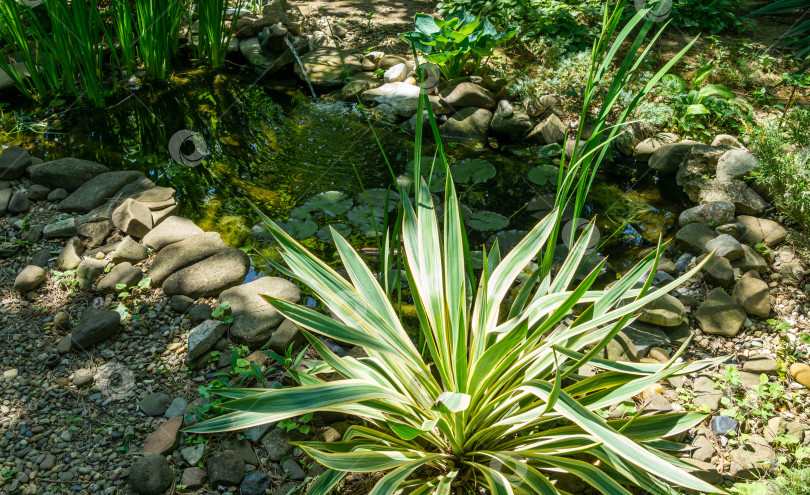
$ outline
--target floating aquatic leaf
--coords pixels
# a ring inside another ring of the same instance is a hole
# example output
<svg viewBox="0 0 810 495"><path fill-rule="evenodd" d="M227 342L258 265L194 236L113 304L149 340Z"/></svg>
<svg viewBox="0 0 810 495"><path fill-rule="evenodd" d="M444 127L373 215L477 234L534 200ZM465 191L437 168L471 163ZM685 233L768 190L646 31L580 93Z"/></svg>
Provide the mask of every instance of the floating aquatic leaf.
<svg viewBox="0 0 810 495"><path fill-rule="evenodd" d="M446 175L444 169L444 165L438 157L434 163L433 156L423 156L420 165L420 173L425 180L429 185L430 192L443 192L445 188ZM397 178L397 182L403 187L408 187L413 183L414 169L414 161L412 160L407 163L405 174Z"/></svg>
<svg viewBox="0 0 810 495"><path fill-rule="evenodd" d="M336 223L322 227L317 232L317 237L324 242L333 242L332 228L339 234L344 237L348 236L351 232L351 227L345 224L340 223Z"/></svg>
<svg viewBox="0 0 810 495"><path fill-rule="evenodd" d="M505 253L522 241L529 232L521 230L507 230L498 232L489 238L486 245L490 246L493 245L494 241L497 240L503 254Z"/></svg>
<svg viewBox="0 0 810 495"><path fill-rule="evenodd" d="M550 158L559 157L563 154L563 149L561 145L557 143L552 143L544 146L539 149L537 157L542 158Z"/></svg>
<svg viewBox="0 0 810 495"><path fill-rule="evenodd" d="M287 222L280 224L281 228L291 236L297 240L303 240L312 237L318 229L317 224L313 221L308 219L304 220L292 218Z"/></svg>
<svg viewBox="0 0 810 495"><path fill-rule="evenodd" d="M528 179L532 182L538 185L543 186L547 184L557 185L559 176L559 169L560 168L548 165L540 165L530 170L528 174Z"/></svg>
<svg viewBox="0 0 810 495"><path fill-rule="evenodd" d="M309 206L314 210L318 210L329 216L333 217L341 215L345 213L352 208L353 204L352 200L345 194L339 191L327 191L314 196L307 201L304 206Z"/></svg>
<svg viewBox="0 0 810 495"><path fill-rule="evenodd" d="M545 211L549 211L553 209L555 204L555 194L543 194L535 197L527 204L527 210L532 211L540 210Z"/></svg>
<svg viewBox="0 0 810 495"><path fill-rule="evenodd" d="M484 160L480 159L470 158L451 165L450 169L454 180L459 183L467 183L476 184L483 183L496 176L495 166Z"/></svg>
<svg viewBox="0 0 810 495"><path fill-rule="evenodd" d="M347 217L350 222L357 226L357 227L363 235L371 237L376 236L379 231L381 233L384 221L384 217L386 213L382 207L370 207L367 205L361 205L353 208L349 211Z"/></svg>
<svg viewBox="0 0 810 495"><path fill-rule="evenodd" d="M317 209L314 206L306 202L305 204L294 209L290 212L290 216L296 218L305 220L311 218L311 213Z"/></svg>
<svg viewBox="0 0 810 495"><path fill-rule="evenodd" d="M366 203L366 198L371 206L384 208L386 204L386 198L388 198L388 212L392 211L396 208L400 198L399 194L392 190L379 188L380 189L370 189L365 191L365 195L363 192L358 193L356 199L359 204Z"/></svg>
<svg viewBox="0 0 810 495"><path fill-rule="evenodd" d="M494 212L488 211L480 211L473 214L468 221L467 225L476 230L483 231L491 231L504 229L508 226L509 220L504 216Z"/></svg>

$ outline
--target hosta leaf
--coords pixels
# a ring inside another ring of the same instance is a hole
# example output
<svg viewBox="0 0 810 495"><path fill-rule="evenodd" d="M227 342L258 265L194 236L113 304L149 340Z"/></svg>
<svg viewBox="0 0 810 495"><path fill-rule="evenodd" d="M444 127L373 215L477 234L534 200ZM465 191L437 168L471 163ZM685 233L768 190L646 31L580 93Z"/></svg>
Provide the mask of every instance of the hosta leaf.
<svg viewBox="0 0 810 495"><path fill-rule="evenodd" d="M484 160L470 158L451 165L450 169L454 181L461 183L481 184L496 176L496 169L492 164Z"/></svg>
<svg viewBox="0 0 810 495"><path fill-rule="evenodd" d="M549 165L540 165L530 170L528 174L528 179L533 183L542 186L549 184L557 186L559 175L559 168Z"/></svg>
<svg viewBox="0 0 810 495"><path fill-rule="evenodd" d="M476 230L483 231L491 231L503 229L509 225L509 220L504 216L494 212L488 211L480 211L471 215L467 223L468 226Z"/></svg>

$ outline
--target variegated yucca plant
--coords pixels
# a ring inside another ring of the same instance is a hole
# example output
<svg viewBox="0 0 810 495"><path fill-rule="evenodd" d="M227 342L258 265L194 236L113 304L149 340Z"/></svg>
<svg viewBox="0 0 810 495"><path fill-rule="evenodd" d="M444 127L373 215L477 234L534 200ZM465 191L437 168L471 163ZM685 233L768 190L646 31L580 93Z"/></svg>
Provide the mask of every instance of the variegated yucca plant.
<svg viewBox="0 0 810 495"><path fill-rule="evenodd" d="M675 438L707 417L696 413L643 415L643 407L634 417L606 421L599 413L623 401L632 399L662 379L701 371L723 360L678 363L686 344L664 365L612 362L597 357L614 336L633 321L643 307L693 276L700 266L666 285L650 291L652 275L666 246L662 244L609 288L599 290L594 286L605 260L588 273L581 273L594 230L593 222L573 241L564 260L552 263L560 229L561 209L573 198L580 212L589 184L617 129L605 125L608 113L637 64L632 60L650 25L645 24L618 75L612 79L593 138L576 150L558 191L558 207L542 220L503 258L496 242L484 257L483 269L474 270L452 176L447 172L442 223L426 183L417 179L412 192L401 188L400 216L381 244L382 273L378 279L347 241L333 230L334 243L345 270L345 277L315 256L257 209L276 241L286 266L279 269L311 290L333 316L265 295L266 301L301 328L320 360L310 361L307 371L290 371L300 386L280 389L217 389L228 400L221 407L232 412L187 428L189 432L212 433L248 428L319 411L349 414L353 423L339 442L296 442L300 448L327 469L309 486L309 494L324 495L333 492L347 473L380 473L370 494L385 495L409 488L411 494L481 494L568 494L557 482L561 474L574 475L604 494L630 494L633 486L655 494L671 493L675 486L706 493L723 492L687 472L692 466L670 453L685 449ZM419 322L418 329L405 328L389 295L398 287L398 263L389 263L395 252L402 264ZM617 48L613 46L605 59L596 54L586 97L594 96ZM319 337L363 347L368 357L339 357ZM614 10L599 42L613 39L621 10ZM421 127L417 126L414 177L420 177ZM618 46L635 27L629 24L615 39ZM439 139L438 166L447 168ZM672 66L674 60L655 75L650 87ZM428 98L423 95L416 114L421 115ZM596 374L580 372L586 363L597 370ZM429 112L434 135L438 138L435 121ZM632 23L638 24L646 13L640 12Z"/></svg>

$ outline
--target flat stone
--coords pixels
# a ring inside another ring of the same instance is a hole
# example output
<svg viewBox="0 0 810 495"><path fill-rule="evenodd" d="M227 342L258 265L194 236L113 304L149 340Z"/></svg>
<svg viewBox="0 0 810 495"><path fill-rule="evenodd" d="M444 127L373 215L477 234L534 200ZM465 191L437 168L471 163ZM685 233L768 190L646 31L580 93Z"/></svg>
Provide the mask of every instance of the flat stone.
<svg viewBox="0 0 810 495"><path fill-rule="evenodd" d="M128 262L122 262L112 268L108 274L101 279L97 286L97 292L104 294L117 294L123 291L116 286L123 285L125 291L135 286L143 278L143 274L139 268L133 266Z"/></svg>
<svg viewBox="0 0 810 495"><path fill-rule="evenodd" d="M676 298L668 294L664 294L644 307L638 321L654 325L665 326L677 326L685 319L685 309L682 303Z"/></svg>
<svg viewBox="0 0 810 495"><path fill-rule="evenodd" d="M218 232L201 232L201 233L167 246L158 252L148 272L154 286L160 286L172 274L184 268L228 249ZM143 242L146 243L146 237Z"/></svg>
<svg viewBox="0 0 810 495"><path fill-rule="evenodd" d="M290 479L296 481L302 481L306 478L306 474L296 460L292 458L288 458L283 461L281 465L287 479Z"/></svg>
<svg viewBox="0 0 810 495"><path fill-rule="evenodd" d="M77 279L79 283L79 287L83 290L89 288L96 279L103 274L109 263L107 260L100 260L93 258L85 258L79 263L77 270Z"/></svg>
<svg viewBox="0 0 810 495"><path fill-rule="evenodd" d="M689 223L681 228L676 234L676 239L684 250L692 253L701 254L706 252L706 243L718 236L713 229L707 225L699 223Z"/></svg>
<svg viewBox="0 0 810 495"><path fill-rule="evenodd" d="M134 194L131 199L145 204L152 203L157 203L172 200L176 192L175 188L155 186L144 191Z"/></svg>
<svg viewBox="0 0 810 495"><path fill-rule="evenodd" d="M231 310L234 320L230 330L230 337L238 343L247 345L252 349L259 348L268 342L273 332L285 318L279 313L265 300L260 296L267 295L296 303L301 301L301 293L297 286L285 279L274 277L263 277L252 282L223 291L219 298L220 303L226 302L230 304Z"/></svg>
<svg viewBox="0 0 810 495"><path fill-rule="evenodd" d="M188 359L192 360L202 355L213 347L219 339L223 337L228 327L227 324L218 320L210 319L201 323L190 331L188 339Z"/></svg>
<svg viewBox="0 0 810 495"><path fill-rule="evenodd" d="M771 463L775 463L775 452L761 435L751 435L741 446L731 451L731 461L729 470L729 474L735 478L746 479L759 479L769 470Z"/></svg>
<svg viewBox="0 0 810 495"><path fill-rule="evenodd" d="M30 209L30 202L26 194L18 192L12 194L7 207L7 212L13 214L20 214L28 212Z"/></svg>
<svg viewBox="0 0 810 495"><path fill-rule="evenodd" d="M722 288L716 288L709 292L705 300L698 308L695 316L700 327L703 332L710 335L719 335L727 337L733 337L737 335L743 324L746 318L745 311L739 306L734 301Z"/></svg>
<svg viewBox="0 0 810 495"><path fill-rule="evenodd" d="M244 280L250 267L250 259L244 251L237 249L228 249L174 273L165 280L162 286L164 293L170 296L178 294L186 295L193 298L215 296L227 289L241 284Z"/></svg>
<svg viewBox="0 0 810 495"><path fill-rule="evenodd" d="M768 266L766 261L751 247L746 244L742 244L742 247L744 256L731 262L732 268L738 269L744 273L749 271L754 270L761 274L768 272Z"/></svg>
<svg viewBox="0 0 810 495"><path fill-rule="evenodd" d="M705 246L706 251L716 253L713 255L725 258L731 261L744 257L744 253L741 244L735 239L729 235L725 234L718 236L715 238L708 241Z"/></svg>
<svg viewBox="0 0 810 495"><path fill-rule="evenodd" d="M533 127L533 123L531 119L522 108L516 108L506 117L502 116L500 112L495 112L494 116L490 124L490 129L496 133L508 134L514 136L521 136L530 131Z"/></svg>
<svg viewBox="0 0 810 495"><path fill-rule="evenodd" d="M10 146L2 150L0 154L0 180L10 181L16 179L21 176L32 163L31 158L27 151L22 148L14 146Z"/></svg>
<svg viewBox="0 0 810 495"><path fill-rule="evenodd" d="M290 455L294 447L288 443L290 442L302 440L303 436L299 433L294 431L288 433L285 429L279 428L273 428L261 438L260 442L267 452L269 460L275 462L280 462L286 456Z"/></svg>
<svg viewBox="0 0 810 495"><path fill-rule="evenodd" d="M14 290L24 294L32 291L36 289L45 282L47 275L44 269L38 266L32 265L28 265L16 276L14 283Z"/></svg>
<svg viewBox="0 0 810 495"><path fill-rule="evenodd" d="M212 318L212 311L211 307L207 304L196 304L187 312L193 324L199 324L207 320Z"/></svg>
<svg viewBox="0 0 810 495"><path fill-rule="evenodd" d="M51 189L45 186L38 184L34 184L28 189L27 194L29 200L34 201L40 201L46 199L49 194Z"/></svg>
<svg viewBox="0 0 810 495"><path fill-rule="evenodd" d="M175 295L170 298L169 305L172 310L178 313L185 314L193 305L193 300L187 296L179 295Z"/></svg>
<svg viewBox="0 0 810 495"><path fill-rule="evenodd" d="M214 454L207 460L206 465L209 482L212 486L221 485L229 486L239 484L244 476L245 472L245 463L233 450L227 450L226 451Z"/></svg>
<svg viewBox="0 0 810 495"><path fill-rule="evenodd" d="M199 467L191 467L184 470L181 477L181 484L186 486L189 489L194 489L202 487L206 478L206 471Z"/></svg>
<svg viewBox="0 0 810 495"><path fill-rule="evenodd" d="M760 374L775 375L778 371L778 365L775 359L765 356L756 356L749 359L743 363L742 369L748 372Z"/></svg>
<svg viewBox="0 0 810 495"><path fill-rule="evenodd" d="M173 417L163 423L152 433L147 437L144 443L143 455L156 454L166 455L177 449L179 442L179 431L182 425L183 417Z"/></svg>
<svg viewBox="0 0 810 495"><path fill-rule="evenodd" d="M659 133L652 137L643 140L636 145L633 152L633 155L636 160L643 162L648 162L653 153L658 149L665 145L675 143L679 140L678 136L672 133Z"/></svg>
<svg viewBox="0 0 810 495"><path fill-rule="evenodd" d="M665 144L658 147L653 151L648 160L648 166L652 169L665 174L673 174L677 172L680 165L693 146L701 144L695 141L685 140L677 143Z"/></svg>
<svg viewBox="0 0 810 495"><path fill-rule="evenodd" d="M305 338L299 327L289 320L284 320L273 333L268 343L268 348L282 355L292 346L294 348L304 342Z"/></svg>
<svg viewBox="0 0 810 495"><path fill-rule="evenodd" d="M47 225L43 229L44 238L47 239L69 237L76 235L78 226L75 217L69 217Z"/></svg>
<svg viewBox="0 0 810 495"><path fill-rule="evenodd" d="M174 216L170 216L144 236L142 240L143 244L149 248L158 251L169 245L202 233L204 231L190 220L185 218Z"/></svg>
<svg viewBox="0 0 810 495"><path fill-rule="evenodd" d="M646 355L654 348L670 344L670 340L666 333L658 326L636 321L626 327L621 331L632 341L636 348L636 354L640 356Z"/></svg>
<svg viewBox="0 0 810 495"><path fill-rule="evenodd" d="M733 300L744 309L746 313L762 318L767 318L770 314L771 310L769 288L768 284L758 278L750 277L743 277L735 284L732 294Z"/></svg>
<svg viewBox="0 0 810 495"><path fill-rule="evenodd" d="M127 234L138 238L142 238L153 228L151 211L144 205L130 198L128 198L113 211L111 218L114 225Z"/></svg>
<svg viewBox="0 0 810 495"><path fill-rule="evenodd" d="M74 348L87 348L112 336L117 332L120 322L120 314L114 311L103 309L87 309L83 314L80 321L76 326L71 336L71 343Z"/></svg>
<svg viewBox="0 0 810 495"><path fill-rule="evenodd" d="M455 108L470 107L476 107L489 109L495 107L495 101L494 96L491 92L480 86L471 82L462 82L453 86L444 89L440 94L445 103Z"/></svg>
<svg viewBox="0 0 810 495"><path fill-rule="evenodd" d="M745 149L738 139L733 136L726 134L719 134L712 140L711 146L727 146L733 148L741 149Z"/></svg>
<svg viewBox="0 0 810 495"><path fill-rule="evenodd" d="M717 180L722 181L743 178L748 176L752 170L756 169L759 165L758 160L752 155L745 150L737 149L733 149L725 152L720 158L717 164L716 174Z"/></svg>
<svg viewBox="0 0 810 495"><path fill-rule="evenodd" d="M489 110L481 108L471 107L466 107L459 110L449 118L441 128L440 131L441 136L449 140L482 142L486 140L493 115Z"/></svg>
<svg viewBox="0 0 810 495"><path fill-rule="evenodd" d="M112 223L108 220L100 220L97 221L85 223L79 226L76 232L79 237L87 249L90 249L102 245L106 239L110 234L112 230Z"/></svg>
<svg viewBox="0 0 810 495"><path fill-rule="evenodd" d="M164 414L165 418L171 418L180 417L184 416L188 403L184 398L180 397L175 397L172 401L168 408L166 410Z"/></svg>
<svg viewBox="0 0 810 495"><path fill-rule="evenodd" d="M706 203L683 211L679 217L679 224L684 225L692 223L700 223L715 227L734 222L735 207L733 203L726 201Z"/></svg>
<svg viewBox="0 0 810 495"><path fill-rule="evenodd" d="M69 157L31 166L27 168L26 173L34 183L41 184L51 188L62 188L69 192L73 192L86 182L96 176L110 171L108 168L100 164L93 162Z"/></svg>
<svg viewBox="0 0 810 495"><path fill-rule="evenodd" d="M151 454L143 457L132 463L129 469L129 480L132 491L141 495L160 495L174 483L174 474L171 466L168 462L165 457L159 454Z"/></svg>
<svg viewBox="0 0 810 495"><path fill-rule="evenodd" d="M187 447L183 448L180 452L184 460L191 466L195 466L203 459L205 451L205 443L200 443Z"/></svg>
<svg viewBox="0 0 810 495"><path fill-rule="evenodd" d="M118 171L102 173L90 179L85 182L59 204L59 210L64 212L87 213L96 208L102 205L115 195L118 191L128 184L143 176L140 172L134 171Z"/></svg>
<svg viewBox="0 0 810 495"><path fill-rule="evenodd" d="M698 203L706 203L720 201L729 201L734 203L736 213L746 215L760 215L768 205L761 197L743 182L739 180L730 180L725 182L715 181L708 181L700 190L698 197Z"/></svg>
<svg viewBox="0 0 810 495"><path fill-rule="evenodd" d="M127 235L112 253L111 258L112 262L116 264L124 262L128 262L133 264L138 263L144 260L148 257L147 248L133 239L133 238Z"/></svg>
<svg viewBox="0 0 810 495"><path fill-rule="evenodd" d="M346 73L354 74L362 70L361 57L350 53L340 53L338 49L329 47L324 47L312 51L301 57L301 63L294 66L294 72L303 80L307 79L315 86L336 88L342 86Z"/></svg>
<svg viewBox="0 0 810 495"><path fill-rule="evenodd" d="M745 243L752 244L756 244L763 243L769 246L774 247L782 243L786 237L787 231L779 224L771 220L744 215L737 216L737 221L745 227L744 232L740 240Z"/></svg>
<svg viewBox="0 0 810 495"><path fill-rule="evenodd" d="M49 192L46 199L49 201L60 201L64 199L68 196L68 192L63 188L59 187L54 189Z"/></svg>

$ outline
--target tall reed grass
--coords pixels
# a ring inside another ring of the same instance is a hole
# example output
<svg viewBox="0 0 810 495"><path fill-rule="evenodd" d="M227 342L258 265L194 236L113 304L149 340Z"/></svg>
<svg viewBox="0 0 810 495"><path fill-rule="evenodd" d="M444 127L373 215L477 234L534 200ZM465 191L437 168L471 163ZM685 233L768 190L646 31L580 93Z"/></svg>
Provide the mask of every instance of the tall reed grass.
<svg viewBox="0 0 810 495"><path fill-rule="evenodd" d="M229 23L225 17L228 10L228 0L197 0L197 9L199 24L198 40L199 60L205 60L211 67L218 68L222 66L227 54L227 50L233 35L235 23L235 19ZM242 6L244 1L238 0L234 6L236 13Z"/></svg>

